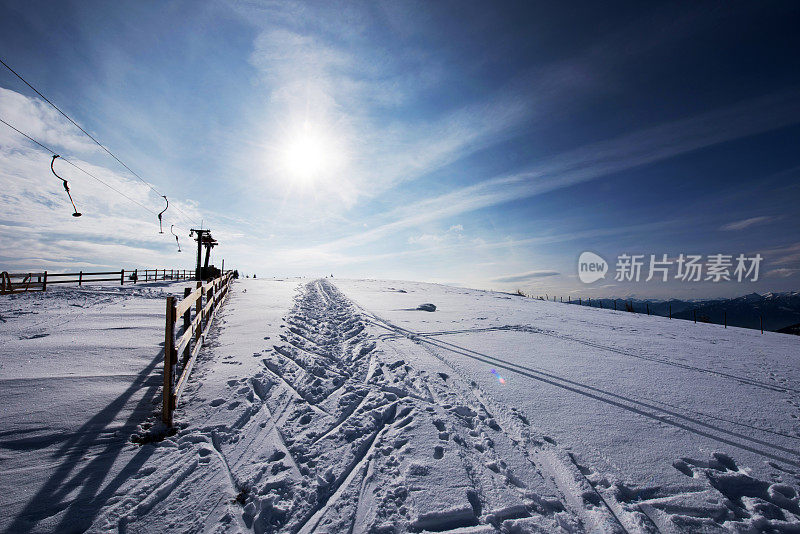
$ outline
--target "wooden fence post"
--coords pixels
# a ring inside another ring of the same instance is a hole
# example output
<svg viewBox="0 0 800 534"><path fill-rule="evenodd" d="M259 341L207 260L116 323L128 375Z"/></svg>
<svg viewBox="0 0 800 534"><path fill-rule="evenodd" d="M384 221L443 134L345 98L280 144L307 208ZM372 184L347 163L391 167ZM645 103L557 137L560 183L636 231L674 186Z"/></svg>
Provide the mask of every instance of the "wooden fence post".
<svg viewBox="0 0 800 534"><path fill-rule="evenodd" d="M44 271L44 275L43 282L42 291L46 291L47 285L47 275L48 275L47 271Z"/></svg>
<svg viewBox="0 0 800 534"><path fill-rule="evenodd" d="M724 327L727 328L727 313L725 310L724 315Z"/></svg>
<svg viewBox="0 0 800 534"><path fill-rule="evenodd" d="M120 272L120 279L121 285L124 285L124 270L123 268Z"/></svg>
<svg viewBox="0 0 800 534"><path fill-rule="evenodd" d="M183 315L184 333L188 331L191 327L191 309L189 306ZM183 363L185 364L188 360L191 354L190 348L191 346L191 336L186 344L183 354ZM191 288L184 288L184 299L188 297L191 292Z"/></svg>
<svg viewBox="0 0 800 534"><path fill-rule="evenodd" d="M136 284L138 280L138 268L134 270L133 277L133 283Z"/></svg>
<svg viewBox="0 0 800 534"><path fill-rule="evenodd" d="M82 286L82 271L79 271L79 287Z"/></svg>
<svg viewBox="0 0 800 534"><path fill-rule="evenodd" d="M166 302L166 314L164 358L162 422L171 427L173 423L174 397L173 390L174 384L173 384L177 360L174 356L175 349L174 344L174 331L175 315L174 296L168 296Z"/></svg>
<svg viewBox="0 0 800 534"><path fill-rule="evenodd" d="M696 325L697 320L696 313L696 309L693 310L693 316L694 322Z"/></svg>
<svg viewBox="0 0 800 534"><path fill-rule="evenodd" d="M196 312L195 316L197 320L197 327L195 333L195 343L200 343L201 334L203 330L203 314L202 310L203 306L203 295L202 290L197 298L196 305ZM202 287L202 282L198 281L195 286L198 288Z"/></svg>

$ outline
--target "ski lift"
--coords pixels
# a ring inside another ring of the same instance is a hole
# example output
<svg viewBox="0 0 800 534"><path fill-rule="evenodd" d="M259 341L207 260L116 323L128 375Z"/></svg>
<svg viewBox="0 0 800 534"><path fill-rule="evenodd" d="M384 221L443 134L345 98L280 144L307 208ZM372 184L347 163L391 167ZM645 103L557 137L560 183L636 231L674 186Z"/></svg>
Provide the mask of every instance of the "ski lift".
<svg viewBox="0 0 800 534"><path fill-rule="evenodd" d="M178 252L181 252L181 250L178 235L177 236L174 232L174 225L175 224L171 225L171 232L174 236L178 245Z"/></svg>
<svg viewBox="0 0 800 534"><path fill-rule="evenodd" d="M160 229L159 233L163 234L162 220L162 216L165 211L167 211L167 210L169 206L169 202L166 196L162 194L162 199L163 197L166 202L166 207L159 214L158 212L158 217Z"/></svg>
<svg viewBox="0 0 800 534"><path fill-rule="evenodd" d="M68 181L64 179L57 174L54 169L54 163L55 159L61 157L58 155L53 155L51 162L51 170L54 175L63 182L63 186L67 194L74 209L73 217L80 217L82 214L78 212L75 204L71 196L70 190L68 185Z"/></svg>

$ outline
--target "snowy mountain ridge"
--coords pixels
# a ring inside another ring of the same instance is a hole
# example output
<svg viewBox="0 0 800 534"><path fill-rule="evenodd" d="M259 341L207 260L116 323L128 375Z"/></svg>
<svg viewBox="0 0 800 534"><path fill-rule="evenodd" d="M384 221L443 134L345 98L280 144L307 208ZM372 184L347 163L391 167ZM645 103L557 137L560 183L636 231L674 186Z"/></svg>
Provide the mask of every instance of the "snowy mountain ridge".
<svg viewBox="0 0 800 534"><path fill-rule="evenodd" d="M613 308L615 303L621 309L625 309L625 303L632 304L636 312L645 313L648 309L653 315L667 316L671 313L673 318L692 320L696 314L706 322L721 324L727 319L727 325L747 328L760 329L762 318L765 330L776 331L786 327L800 323L800 291L759 294L753 293L729 299L675 299L665 300L632 298L593 298L589 301L583 301L584 304Z"/></svg>

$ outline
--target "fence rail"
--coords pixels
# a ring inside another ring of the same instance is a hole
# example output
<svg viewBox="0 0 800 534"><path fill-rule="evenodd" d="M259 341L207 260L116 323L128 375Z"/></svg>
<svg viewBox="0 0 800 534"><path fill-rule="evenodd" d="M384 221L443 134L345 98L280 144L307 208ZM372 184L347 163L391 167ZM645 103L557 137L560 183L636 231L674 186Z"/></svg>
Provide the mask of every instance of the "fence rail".
<svg viewBox="0 0 800 534"><path fill-rule="evenodd" d="M166 308L162 417L162 422L171 427L174 421L174 413L200 350L217 311L228 294L234 275L229 272L205 284L198 282L195 289L186 288L183 299L178 302L174 296L167 297ZM177 338L176 323L179 317L183 317L183 330ZM182 354L179 367L178 354Z"/></svg>
<svg viewBox="0 0 800 534"><path fill-rule="evenodd" d="M6 294L29 291L46 291L46 273L10 273L3 271L0 275L0 294Z"/></svg>
<svg viewBox="0 0 800 534"><path fill-rule="evenodd" d="M195 278L195 271L182 269L164 269L140 269L112 271L82 271L67 273L32 272L24 273L10 273L3 271L0 275L0 294L6 294L29 291L46 291L49 285L58 284L76 284L81 286L85 283L96 282L119 281L121 285L128 283L174 280L187 280Z"/></svg>

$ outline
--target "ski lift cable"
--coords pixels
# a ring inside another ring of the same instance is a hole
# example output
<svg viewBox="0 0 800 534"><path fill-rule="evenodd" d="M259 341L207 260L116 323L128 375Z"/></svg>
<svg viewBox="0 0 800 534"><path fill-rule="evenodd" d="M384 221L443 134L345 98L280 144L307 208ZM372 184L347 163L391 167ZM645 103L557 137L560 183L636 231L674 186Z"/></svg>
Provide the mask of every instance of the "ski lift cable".
<svg viewBox="0 0 800 534"><path fill-rule="evenodd" d="M55 104L45 96L11 67L0 57L0 63L13 74L57 111L101 148L138 179L149 187L153 191L160 196L164 196L161 192L156 189L153 185L145 180L137 173L127 165L93 136L89 133L63 111ZM190 220L192 218L177 206L174 207L186 216Z"/></svg>
<svg viewBox="0 0 800 534"><path fill-rule="evenodd" d="M63 161L115 192L126 198L128 200L136 204L153 215L157 215L156 211L151 209L98 177L86 170L82 167L61 156L60 157ZM55 151L51 148L25 133L23 132L0 117L0 121L8 127L37 145L52 155L56 155Z"/></svg>

